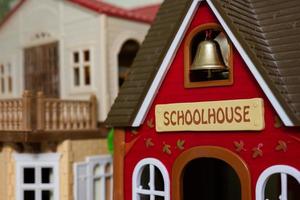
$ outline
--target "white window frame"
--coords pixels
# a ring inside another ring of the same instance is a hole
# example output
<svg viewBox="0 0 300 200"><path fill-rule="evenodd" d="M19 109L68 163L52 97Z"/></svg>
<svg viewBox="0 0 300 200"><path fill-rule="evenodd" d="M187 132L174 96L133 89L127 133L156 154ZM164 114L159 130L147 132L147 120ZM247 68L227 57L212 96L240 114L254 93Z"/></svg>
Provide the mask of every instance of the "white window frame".
<svg viewBox="0 0 300 200"><path fill-rule="evenodd" d="M88 46L86 47L82 47L74 48L71 50L70 51L70 63L71 75L71 79L70 84L71 82L71 88L73 92L86 92L86 90L89 90L93 88L93 70L95 61L94 56L94 50L92 47ZM87 85L83 82L85 81L84 75L84 67L87 65L89 65L90 69L90 83L91 84ZM78 67L79 69L79 85L77 86L75 85L75 81L74 68L75 68ZM89 62L85 62L84 59L84 53L85 51L89 51L89 54L90 58ZM74 60L74 53L76 53L76 51L79 55L79 63L75 63Z"/></svg>
<svg viewBox="0 0 300 200"><path fill-rule="evenodd" d="M159 160L155 158L145 158L138 163L134 169L132 179L132 200L139 200L141 199L137 196L140 194L146 195L150 195L150 200L154 200L156 196L160 196L164 197L164 200L170 200L170 184L169 175L167 170L163 163ZM163 177L164 183L164 191L155 191L154 180L155 177L154 172L154 166L158 168L160 171ZM149 185L150 189L142 189L140 185L139 186L140 182L142 171L146 165L149 165L150 174L149 177Z"/></svg>
<svg viewBox="0 0 300 200"><path fill-rule="evenodd" d="M59 200L59 164L60 154L56 153L46 153L44 154L14 154L14 158L16 162L16 200L24 200L23 194L23 190L28 189L35 191L35 200L41 200L41 190L53 190L53 200ZM36 180L41 180L40 174L37 172L41 172L41 168L48 167L53 169L53 183L47 184L38 183L30 184L23 184L23 169L27 167L35 169L35 174Z"/></svg>
<svg viewBox="0 0 300 200"><path fill-rule="evenodd" d="M281 178L281 200L287 200L287 175L289 175L296 179L300 185L300 171L293 167L286 165L275 165L273 166L272 166L263 171L261 175L259 177L256 186L256 200L265 200L265 189L269 179L271 175L276 174L280 174Z"/></svg>
<svg viewBox="0 0 300 200"><path fill-rule="evenodd" d="M87 179L86 192L87 195L86 200L94 200L94 189L93 185L95 179L100 178L101 192L101 198L99 199L106 199L106 180L107 178L111 178L110 187L110 195L111 199L109 200L112 200L113 196L113 161L111 156L109 155L100 155L102 156L97 156L87 157L85 162L75 163L73 168L74 174L74 196L75 200L79 200L79 197L77 187L78 189L78 184L77 180L79 179L79 174L77 174L77 170L76 169L80 166L86 165L86 176L80 178L85 178ZM100 165L100 169L101 173L97 176L94 176L94 168L98 165ZM105 172L105 168L107 164L111 164L111 171L107 173Z"/></svg>

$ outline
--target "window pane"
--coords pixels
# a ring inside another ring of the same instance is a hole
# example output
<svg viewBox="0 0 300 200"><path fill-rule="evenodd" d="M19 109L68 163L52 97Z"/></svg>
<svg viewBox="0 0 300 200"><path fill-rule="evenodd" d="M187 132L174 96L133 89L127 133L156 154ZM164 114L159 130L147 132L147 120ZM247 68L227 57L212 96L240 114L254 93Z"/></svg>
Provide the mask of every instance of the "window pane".
<svg viewBox="0 0 300 200"><path fill-rule="evenodd" d="M25 190L24 193L24 200L35 200L35 191L33 190Z"/></svg>
<svg viewBox="0 0 300 200"><path fill-rule="evenodd" d="M155 169L155 180L154 178L155 184L155 190L158 191L164 191L164 182L162 174L158 168L156 166Z"/></svg>
<svg viewBox="0 0 300 200"><path fill-rule="evenodd" d="M139 198L140 196L139 200L150 200L150 195L147 195L139 194Z"/></svg>
<svg viewBox="0 0 300 200"><path fill-rule="evenodd" d="M5 82L4 78L5 77L1 78L1 92L4 93L5 91Z"/></svg>
<svg viewBox="0 0 300 200"><path fill-rule="evenodd" d="M150 172L149 165L145 166L142 170L143 170L141 175L140 186L142 186L142 189L150 189L149 185L150 179Z"/></svg>
<svg viewBox="0 0 300 200"><path fill-rule="evenodd" d="M7 65L7 72L8 70L7 74L10 75L11 75L11 64L9 62Z"/></svg>
<svg viewBox="0 0 300 200"><path fill-rule="evenodd" d="M99 178L95 179L94 180L93 188L94 192L94 200L100 200L101 196L101 193L103 193L103 191L101 191L101 179Z"/></svg>
<svg viewBox="0 0 300 200"><path fill-rule="evenodd" d="M90 66L85 66L84 69L85 84L86 85L90 85Z"/></svg>
<svg viewBox="0 0 300 200"><path fill-rule="evenodd" d="M299 200L300 198L300 185L297 180L293 177L292 176L288 176L288 200Z"/></svg>
<svg viewBox="0 0 300 200"><path fill-rule="evenodd" d="M41 170L42 176L42 183L53 183L53 169L51 168L42 168L42 172Z"/></svg>
<svg viewBox="0 0 300 200"><path fill-rule="evenodd" d="M12 92L12 78L10 75L8 78L8 91L11 92Z"/></svg>
<svg viewBox="0 0 300 200"><path fill-rule="evenodd" d="M279 172L278 174L274 174L270 176L267 182L265 190L265 199L279 199L279 197L281 193L281 178Z"/></svg>
<svg viewBox="0 0 300 200"><path fill-rule="evenodd" d="M106 184L105 182L106 188L106 200L111 200L112 198L112 178L108 177L106 179Z"/></svg>
<svg viewBox="0 0 300 200"><path fill-rule="evenodd" d="M164 200L164 197L160 196L155 196L155 200Z"/></svg>
<svg viewBox="0 0 300 200"><path fill-rule="evenodd" d="M80 73L79 75L80 71L79 73L79 68L75 67L77 68L74 68L74 84L75 86L79 86L80 84Z"/></svg>
<svg viewBox="0 0 300 200"><path fill-rule="evenodd" d="M73 59L74 63L79 63L79 52L74 52L73 55Z"/></svg>
<svg viewBox="0 0 300 200"><path fill-rule="evenodd" d="M90 54L89 50L85 50L84 53L84 60L85 62L89 62L90 60Z"/></svg>
<svg viewBox="0 0 300 200"><path fill-rule="evenodd" d="M111 163L107 163L105 166L105 174L111 174L112 172L112 167Z"/></svg>
<svg viewBox="0 0 300 200"><path fill-rule="evenodd" d="M94 176L100 175L101 173L101 168L99 164L97 164L94 168L93 172Z"/></svg>
<svg viewBox="0 0 300 200"><path fill-rule="evenodd" d="M23 177L24 183L31 184L31 183L35 183L35 169L33 168L24 168L23 171Z"/></svg>
<svg viewBox="0 0 300 200"><path fill-rule="evenodd" d="M53 191L47 190L43 190L42 193L42 200L53 200L54 198Z"/></svg>

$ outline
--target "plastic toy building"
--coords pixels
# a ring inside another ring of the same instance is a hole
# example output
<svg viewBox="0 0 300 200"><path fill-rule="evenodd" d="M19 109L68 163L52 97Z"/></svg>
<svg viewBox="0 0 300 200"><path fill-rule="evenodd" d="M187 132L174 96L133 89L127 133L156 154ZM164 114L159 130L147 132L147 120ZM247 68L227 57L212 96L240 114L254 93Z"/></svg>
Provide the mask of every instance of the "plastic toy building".
<svg viewBox="0 0 300 200"><path fill-rule="evenodd" d="M299 25L295 17L299 12L300 1L276 1L175 0L165 0L158 14L157 20L151 28L131 69L128 79L124 84L108 116L106 123L115 128L114 181L114 200L136 200L153 199L170 200L211 199L234 200L238 199L247 200L282 199L295 200L300 198L300 162L299 158L300 148L300 109L299 105L300 85L299 48L297 42L300 38Z"/></svg>
<svg viewBox="0 0 300 200"><path fill-rule="evenodd" d="M103 122L118 92L119 87L127 76L128 69L158 10L159 5L155 5L127 10L100 1L90 0L68 0L64 1L40 0L21 0L1 23L0 28L0 174L0 200L71 200L112 199L112 159L107 150L106 140L107 130L103 126Z"/></svg>

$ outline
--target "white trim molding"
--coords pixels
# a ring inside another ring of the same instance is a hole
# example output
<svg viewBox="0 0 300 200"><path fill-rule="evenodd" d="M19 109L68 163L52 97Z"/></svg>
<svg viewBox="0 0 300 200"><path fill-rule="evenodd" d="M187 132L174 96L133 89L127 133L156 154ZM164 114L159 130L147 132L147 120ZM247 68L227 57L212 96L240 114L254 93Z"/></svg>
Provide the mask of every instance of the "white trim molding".
<svg viewBox="0 0 300 200"><path fill-rule="evenodd" d="M24 195L23 191L28 190L34 191L35 199L40 200L42 199L41 195L43 190L48 190L53 192L53 200L59 200L59 160L61 155L58 153L33 154L19 154L15 153L13 156L16 162L16 200L24 200ZM34 169L34 178L33 176L34 182L32 183L24 183L24 177L23 173L25 168L29 168ZM52 168L52 181L49 181L49 183L42 183L42 174L43 168Z"/></svg>
<svg viewBox="0 0 300 200"><path fill-rule="evenodd" d="M155 196L159 196L164 198L164 200L170 200L170 181L168 172L166 168L162 162L155 158L146 158L142 160L135 166L132 177L132 200L139 200L138 195L145 195L150 196L150 200L155 199ZM155 167L159 170L162 175L164 183L163 182L164 187L164 190L162 191L155 190ZM149 184L148 182L149 189L143 189L141 185L140 184L141 176L145 166L149 166Z"/></svg>
<svg viewBox="0 0 300 200"><path fill-rule="evenodd" d="M256 200L265 200L265 191L266 185L271 175L276 174L280 174L281 176L281 199L283 200L287 200L287 175L289 175L296 179L300 185L300 171L293 167L286 165L274 165L276 166L272 166L263 171L261 175L259 177L256 186Z"/></svg>
<svg viewBox="0 0 300 200"><path fill-rule="evenodd" d="M200 4L204 0L194 0L189 9L168 51L147 93L141 106L138 111L132 124L133 127L138 127L142 124L157 93L170 67L178 49L193 18ZM280 103L276 98L274 94L269 87L257 69L252 61L228 26L223 19L220 14L214 6L211 0L207 0L208 4L219 21L230 39L244 60L249 69L255 78L275 109L286 126L294 126L293 122L289 117Z"/></svg>

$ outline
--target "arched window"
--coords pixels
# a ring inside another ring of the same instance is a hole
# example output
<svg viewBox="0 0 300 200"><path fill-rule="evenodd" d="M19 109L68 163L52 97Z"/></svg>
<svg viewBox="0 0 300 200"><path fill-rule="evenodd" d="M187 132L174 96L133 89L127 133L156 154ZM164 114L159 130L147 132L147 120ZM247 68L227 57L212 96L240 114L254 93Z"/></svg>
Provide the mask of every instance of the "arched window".
<svg viewBox="0 0 300 200"><path fill-rule="evenodd" d="M112 157L109 155L98 156L88 157L85 162L75 163L74 169L75 181L74 186L75 196L74 200L112 200L112 186L113 182L112 177L113 176Z"/></svg>
<svg viewBox="0 0 300 200"><path fill-rule="evenodd" d="M134 40L127 40L122 46L120 51L118 55L118 59L119 81L119 87L121 87L124 82L127 78L129 71L130 68L138 51L140 46L138 42Z"/></svg>
<svg viewBox="0 0 300 200"><path fill-rule="evenodd" d="M149 199L162 200L170 200L169 187L169 177L168 172L164 165L158 160L153 158L147 158L140 161L136 166L133 173L132 187L133 187L133 194L132 200L145 200Z"/></svg>
<svg viewBox="0 0 300 200"><path fill-rule="evenodd" d="M256 189L256 200L276 199L287 200L296 200L300 199L300 171L290 166L284 165L277 165L270 167L264 171L260 176L257 182Z"/></svg>

